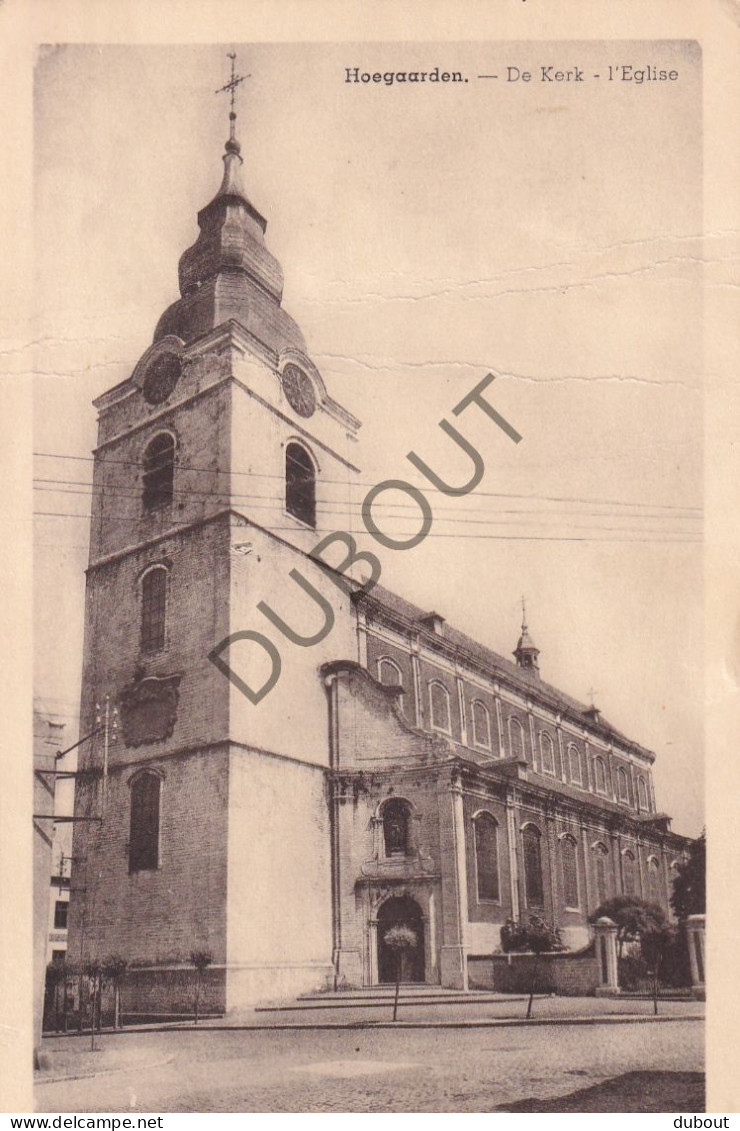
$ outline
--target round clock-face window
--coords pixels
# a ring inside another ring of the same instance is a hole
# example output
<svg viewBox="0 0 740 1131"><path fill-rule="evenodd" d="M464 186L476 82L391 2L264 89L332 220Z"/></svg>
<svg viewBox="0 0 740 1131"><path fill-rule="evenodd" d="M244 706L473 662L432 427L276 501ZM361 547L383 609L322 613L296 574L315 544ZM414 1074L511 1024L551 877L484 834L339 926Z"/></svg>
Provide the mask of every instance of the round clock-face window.
<svg viewBox="0 0 740 1131"><path fill-rule="evenodd" d="M282 373L282 387L291 406L298 415L307 418L312 415L316 407L315 395L310 378L297 366L291 363L286 365Z"/></svg>
<svg viewBox="0 0 740 1131"><path fill-rule="evenodd" d="M147 371L143 386L143 395L148 404L159 404L163 402L171 395L180 377L182 368L180 358L174 353L163 353L153 360Z"/></svg>

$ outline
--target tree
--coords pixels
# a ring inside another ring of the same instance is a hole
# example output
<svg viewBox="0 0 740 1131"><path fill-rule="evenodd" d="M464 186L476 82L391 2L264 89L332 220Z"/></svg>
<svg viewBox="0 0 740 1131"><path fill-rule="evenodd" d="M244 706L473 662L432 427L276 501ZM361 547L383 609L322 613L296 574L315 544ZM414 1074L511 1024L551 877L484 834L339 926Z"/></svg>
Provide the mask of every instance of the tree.
<svg viewBox="0 0 740 1131"><path fill-rule="evenodd" d="M396 954L396 980L393 1015L393 1021L397 1020L398 1003L403 959L404 954L417 946L417 937L414 931L409 927L401 925L397 925L390 928L384 936L384 941Z"/></svg>
<svg viewBox="0 0 740 1131"><path fill-rule="evenodd" d="M688 859L678 865L676 877L673 884L673 890L670 898L671 906L679 921L685 921L691 914L704 914L706 910L706 834L704 830L698 839L694 840L689 849Z"/></svg>
<svg viewBox="0 0 740 1131"><path fill-rule="evenodd" d="M530 915L526 920L522 918L518 920L508 919L501 930L501 941L503 952L526 952L535 954L526 1016L528 1020L531 1016L536 986L538 969L541 953L566 950L562 940L559 929L541 916Z"/></svg>
<svg viewBox="0 0 740 1131"><path fill-rule="evenodd" d="M621 961L624 942L639 940L646 931L663 929L666 924L666 917L661 907L633 895L617 895L603 902L589 917L589 922L593 923L603 916L612 920L618 928L617 934L618 956Z"/></svg>
<svg viewBox="0 0 740 1131"><path fill-rule="evenodd" d="M120 1007L121 991L121 985L129 962L120 955L113 954L106 957L103 962L103 976L112 984L114 991L114 1029L121 1027L121 1011Z"/></svg>
<svg viewBox="0 0 740 1131"><path fill-rule="evenodd" d="M652 974L653 1000L654 1014L658 1014L658 991L661 968L664 960L671 947L675 945L677 933L676 928L665 922L663 924L653 923L647 925L640 935L641 954Z"/></svg>
<svg viewBox="0 0 740 1131"><path fill-rule="evenodd" d="M94 1051L94 1036L97 1022L99 1026L99 1012L103 973L101 962L97 959L91 959L82 965L82 973L89 979L90 1007L90 1015L91 1051Z"/></svg>
<svg viewBox="0 0 740 1131"><path fill-rule="evenodd" d="M193 950L190 955L190 962L195 967L196 973L196 979L194 1009L194 1017L196 1026L199 1020L199 1010L200 998L203 975L208 966L212 964L213 960L213 956L210 950Z"/></svg>
<svg viewBox="0 0 740 1131"><path fill-rule="evenodd" d="M49 962L46 968L46 985L47 995L53 1004L54 1026L55 1030L59 1031L59 989L60 983L65 983L65 994L66 992L66 984L67 968L65 962Z"/></svg>

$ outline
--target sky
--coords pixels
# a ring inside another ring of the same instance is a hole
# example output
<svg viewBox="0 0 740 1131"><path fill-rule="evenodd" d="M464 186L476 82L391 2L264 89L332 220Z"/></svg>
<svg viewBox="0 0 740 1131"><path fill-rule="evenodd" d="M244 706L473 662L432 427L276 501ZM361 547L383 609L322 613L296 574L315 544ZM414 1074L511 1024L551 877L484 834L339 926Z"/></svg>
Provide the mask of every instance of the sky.
<svg viewBox="0 0 740 1131"><path fill-rule="evenodd" d="M36 521L35 586L36 692L75 709L79 694L88 522L91 460L96 431L92 398L130 375L164 309L177 297L177 258L197 237L196 214L219 186L229 105L213 92L228 79L227 50L237 50L239 71L251 74L240 89L238 126L247 192L268 221L266 242L285 272L284 306L298 322L331 395L363 422L356 457L368 487L386 477L422 482L404 458L412 448L440 471L456 469L437 422L490 371L497 377L487 396L523 437L517 446L483 416L465 415L465 433L486 459L486 478L465 500L430 496L436 516L432 535L413 552L382 552L383 583L507 656L519 635L523 593L544 679L588 703L590 694L613 725L656 752L657 805L674 816L674 830L693 836L703 825L702 661L701 116L700 55L692 43L231 45L200 47L50 46L39 51L35 79L35 452ZM434 66L466 76L462 84L346 84L344 71L430 71ZM608 82L608 67L676 68L676 82ZM583 69L584 82L542 82L540 68ZM508 66L532 72L532 82L505 82Z"/></svg>

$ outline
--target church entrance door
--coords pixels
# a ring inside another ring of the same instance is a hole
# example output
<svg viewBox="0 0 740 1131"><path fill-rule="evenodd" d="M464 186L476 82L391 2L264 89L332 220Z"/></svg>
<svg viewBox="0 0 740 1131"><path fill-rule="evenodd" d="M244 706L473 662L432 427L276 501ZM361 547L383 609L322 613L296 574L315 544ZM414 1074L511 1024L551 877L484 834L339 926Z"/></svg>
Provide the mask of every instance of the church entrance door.
<svg viewBox="0 0 740 1131"><path fill-rule="evenodd" d="M423 917L419 905L411 897L395 897L385 901L378 910L377 942L378 950L378 978L380 983L394 983L396 979L397 963L397 953L385 943L385 935L391 927L402 926L410 928L416 936L417 943L415 948L401 952L401 982L425 982L425 946Z"/></svg>

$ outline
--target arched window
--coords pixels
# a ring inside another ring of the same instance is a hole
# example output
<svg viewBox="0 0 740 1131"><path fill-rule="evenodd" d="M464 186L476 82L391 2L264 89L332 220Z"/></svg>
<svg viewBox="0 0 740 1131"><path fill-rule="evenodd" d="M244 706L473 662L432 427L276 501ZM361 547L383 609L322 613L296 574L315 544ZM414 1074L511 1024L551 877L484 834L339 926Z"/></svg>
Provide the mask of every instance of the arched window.
<svg viewBox="0 0 740 1131"><path fill-rule="evenodd" d="M561 856L563 887L563 898L565 907L569 909L577 909L579 905L579 890L577 856L577 844L573 836L567 835L561 839Z"/></svg>
<svg viewBox="0 0 740 1131"><path fill-rule="evenodd" d="M450 697L447 690L440 682L432 681L429 685L431 716L431 728L450 734L451 730Z"/></svg>
<svg viewBox="0 0 740 1131"><path fill-rule="evenodd" d="M541 852L541 833L534 825L527 824L522 831L522 839L526 903L529 908L542 908L544 904L544 897Z"/></svg>
<svg viewBox="0 0 740 1131"><path fill-rule="evenodd" d="M539 737L541 764L541 769L543 773L555 775L555 757L553 741L550 735L546 731L541 731Z"/></svg>
<svg viewBox="0 0 740 1131"><path fill-rule="evenodd" d="M473 727L473 739L474 745L490 750L491 745L490 717L486 706L479 700L475 700L472 705Z"/></svg>
<svg viewBox="0 0 740 1131"><path fill-rule="evenodd" d="M384 686L393 687L402 687L402 674L400 669L396 663L392 660L384 657L378 661L378 679ZM398 695L398 702L402 710L404 709L404 694Z"/></svg>
<svg viewBox="0 0 740 1131"><path fill-rule="evenodd" d="M645 779L641 776L637 777L638 800L639 808L645 811L649 810L648 794Z"/></svg>
<svg viewBox="0 0 740 1131"><path fill-rule="evenodd" d="M384 843L386 856L405 856L410 854L410 808L407 802L400 799L394 798L385 802L382 808Z"/></svg>
<svg viewBox="0 0 740 1131"><path fill-rule="evenodd" d="M168 577L166 567L156 565L145 573L141 582L141 600L140 645L142 652L156 652L165 646L166 630L167 583Z"/></svg>
<svg viewBox="0 0 740 1131"><path fill-rule="evenodd" d="M596 885L596 900L598 906L607 900L609 894L608 869L608 851L605 845L598 843L593 847Z"/></svg>
<svg viewBox="0 0 740 1131"><path fill-rule="evenodd" d="M314 464L307 450L298 443L292 442L286 446L286 511L311 527L316 527L316 480Z"/></svg>
<svg viewBox="0 0 740 1131"><path fill-rule="evenodd" d="M160 433L152 439L145 450L143 460L143 493L142 500L144 509L148 511L171 505L174 491L174 471L175 441L171 433Z"/></svg>
<svg viewBox="0 0 740 1131"><path fill-rule="evenodd" d="M476 815L473 822L474 828L475 851L478 901L498 901L500 897L499 892L498 853L498 823L490 813L484 812Z"/></svg>
<svg viewBox="0 0 740 1131"><path fill-rule="evenodd" d="M636 894L636 882L635 857L631 850L624 851L622 861L623 883L623 889L625 894L632 895Z"/></svg>
<svg viewBox="0 0 740 1131"><path fill-rule="evenodd" d="M159 865L160 803L161 780L157 774L146 771L139 774L131 783L131 801L129 847L129 872L156 869Z"/></svg>
<svg viewBox="0 0 740 1131"><path fill-rule="evenodd" d="M381 658L378 662L378 679L384 686L402 686L402 681L401 670L395 662L388 658Z"/></svg>
<svg viewBox="0 0 740 1131"><path fill-rule="evenodd" d="M617 787L618 799L623 802L629 802L629 791L628 776L626 770L620 766L617 770Z"/></svg>
<svg viewBox="0 0 740 1131"><path fill-rule="evenodd" d="M602 794L606 794L607 790L606 767L604 761L600 756L595 756L593 764L594 769L595 785L596 791Z"/></svg>
<svg viewBox="0 0 740 1131"><path fill-rule="evenodd" d="M661 905L663 901L661 887L660 866L658 860L654 857L650 857L647 862L647 898L649 902L655 903Z"/></svg>
<svg viewBox="0 0 740 1131"><path fill-rule="evenodd" d="M583 784L582 770L580 752L574 743L568 744L568 758L570 777L572 782L579 785Z"/></svg>
<svg viewBox="0 0 740 1131"><path fill-rule="evenodd" d="M510 751L510 757L520 760L525 760L524 730L517 718L510 717L508 724Z"/></svg>

